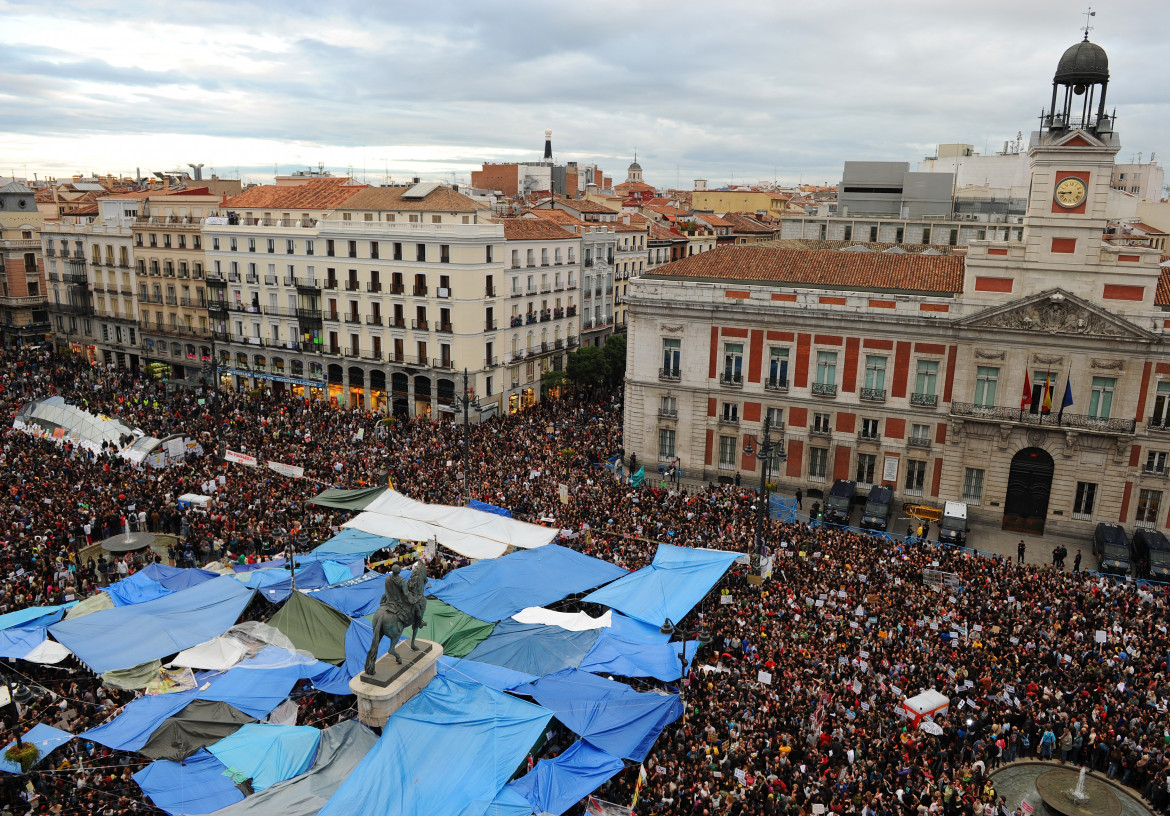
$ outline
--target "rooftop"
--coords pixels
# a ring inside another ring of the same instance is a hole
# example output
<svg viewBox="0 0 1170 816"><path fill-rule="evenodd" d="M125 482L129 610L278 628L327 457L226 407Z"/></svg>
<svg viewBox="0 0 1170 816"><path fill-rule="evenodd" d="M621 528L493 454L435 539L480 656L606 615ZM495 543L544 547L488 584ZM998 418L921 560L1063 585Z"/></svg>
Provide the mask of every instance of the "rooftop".
<svg viewBox="0 0 1170 816"><path fill-rule="evenodd" d="M209 196L213 195L207 187L196 188L181 188L161 187L152 189L136 190L131 192L115 194L106 197L116 199L128 199L141 200L161 196Z"/></svg>
<svg viewBox="0 0 1170 816"><path fill-rule="evenodd" d="M418 210L460 212L475 212L478 208L472 199L446 186L439 186L420 198L404 197L413 188L402 186L398 187L372 187L360 190L344 201L344 206L338 206L339 209L354 210Z"/></svg>
<svg viewBox="0 0 1170 816"><path fill-rule="evenodd" d="M224 206L230 209L262 209L269 208L308 209L321 210L338 208L367 187L347 178L317 178L300 185L290 186L267 185L254 187L225 201Z"/></svg>
<svg viewBox="0 0 1170 816"><path fill-rule="evenodd" d="M720 248L683 259L656 269L644 277L772 284L783 284L816 287L950 294L963 292L964 260L958 256L842 252L788 249L744 245ZM1167 284L1167 298L1170 303L1170 284Z"/></svg>
<svg viewBox="0 0 1170 816"><path fill-rule="evenodd" d="M564 240L573 238L574 234L559 226L551 220L547 220L539 218L503 218L498 221L504 225L505 240Z"/></svg>

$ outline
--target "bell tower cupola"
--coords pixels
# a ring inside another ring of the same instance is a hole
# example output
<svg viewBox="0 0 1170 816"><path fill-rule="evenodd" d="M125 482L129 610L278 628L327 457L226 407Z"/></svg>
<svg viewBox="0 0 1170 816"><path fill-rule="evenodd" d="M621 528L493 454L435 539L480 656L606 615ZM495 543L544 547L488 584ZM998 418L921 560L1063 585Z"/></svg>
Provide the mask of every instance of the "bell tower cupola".
<svg viewBox="0 0 1170 816"><path fill-rule="evenodd" d="M1108 58L1103 48L1088 40L1087 29L1084 39L1066 50L1060 60L1053 80L1052 95L1049 109L1042 117L1043 128L1051 132L1079 129L1094 134L1112 132L1112 121L1105 113L1106 93L1109 79Z"/></svg>

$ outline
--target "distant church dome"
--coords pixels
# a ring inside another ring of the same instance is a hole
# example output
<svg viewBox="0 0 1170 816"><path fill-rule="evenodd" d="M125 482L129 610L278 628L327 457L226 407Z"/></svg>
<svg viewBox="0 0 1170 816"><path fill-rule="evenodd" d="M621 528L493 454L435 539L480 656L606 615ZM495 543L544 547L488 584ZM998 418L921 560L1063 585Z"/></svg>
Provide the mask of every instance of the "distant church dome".
<svg viewBox="0 0 1170 816"><path fill-rule="evenodd" d="M628 173L633 171L642 172L642 167L636 160L629 165L628 169Z"/></svg>
<svg viewBox="0 0 1170 816"><path fill-rule="evenodd" d="M1054 79L1055 83L1084 85L1107 82L1109 77L1107 54L1102 47L1086 39L1065 50L1060 60Z"/></svg>

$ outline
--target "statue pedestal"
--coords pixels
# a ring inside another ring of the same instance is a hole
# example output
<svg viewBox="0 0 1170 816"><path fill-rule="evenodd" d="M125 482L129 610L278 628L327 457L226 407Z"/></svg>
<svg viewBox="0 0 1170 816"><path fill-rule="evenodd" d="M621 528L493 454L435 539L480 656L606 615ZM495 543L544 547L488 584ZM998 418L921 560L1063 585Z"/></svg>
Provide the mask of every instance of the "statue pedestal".
<svg viewBox="0 0 1170 816"><path fill-rule="evenodd" d="M374 675L359 674L350 681L350 689L358 698L358 720L369 727L382 727L393 713L425 687L436 674L438 658L443 654L442 646L435 642L417 638L416 643L420 651L411 651L408 640L401 641L394 650L404 660L400 666L388 652L376 662Z"/></svg>

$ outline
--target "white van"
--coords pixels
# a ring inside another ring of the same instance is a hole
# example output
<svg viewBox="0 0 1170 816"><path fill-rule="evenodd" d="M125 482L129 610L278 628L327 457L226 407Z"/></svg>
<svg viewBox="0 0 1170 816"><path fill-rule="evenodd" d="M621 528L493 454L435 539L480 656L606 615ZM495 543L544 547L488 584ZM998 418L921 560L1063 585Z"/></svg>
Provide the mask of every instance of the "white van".
<svg viewBox="0 0 1170 816"><path fill-rule="evenodd" d="M966 503L959 501L945 501L943 513L939 523L939 541L959 545L965 544L967 534L970 529L967 523L968 508Z"/></svg>

